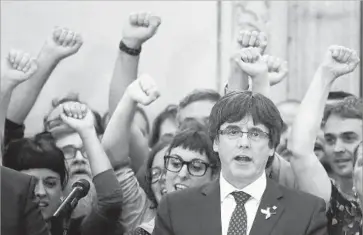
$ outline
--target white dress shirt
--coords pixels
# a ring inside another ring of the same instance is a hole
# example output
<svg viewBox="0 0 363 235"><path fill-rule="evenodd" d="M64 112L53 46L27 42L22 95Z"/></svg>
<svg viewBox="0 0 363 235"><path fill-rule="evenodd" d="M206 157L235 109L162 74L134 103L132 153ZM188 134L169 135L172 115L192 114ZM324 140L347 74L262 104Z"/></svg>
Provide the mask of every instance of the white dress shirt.
<svg viewBox="0 0 363 235"><path fill-rule="evenodd" d="M249 235L251 229L263 194L266 188L266 177L265 172L255 181L241 190L236 188L226 181L221 172L220 175L220 187L221 209L221 215L222 235L227 235L230 219L231 221L232 214L236 206L235 200L231 193L235 191L243 191L251 196L245 204L245 208L247 216L247 228L246 235Z"/></svg>

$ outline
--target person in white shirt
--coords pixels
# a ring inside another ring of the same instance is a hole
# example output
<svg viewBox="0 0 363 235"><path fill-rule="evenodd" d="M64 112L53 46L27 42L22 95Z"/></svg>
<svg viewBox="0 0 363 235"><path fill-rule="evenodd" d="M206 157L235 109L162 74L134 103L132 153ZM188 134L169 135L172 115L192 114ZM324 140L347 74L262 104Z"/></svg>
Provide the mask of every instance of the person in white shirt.
<svg viewBox="0 0 363 235"><path fill-rule="evenodd" d="M260 94L249 91L230 93L221 98L212 109L209 119L209 133L213 143L213 149L219 156L221 167L220 177L204 185L168 194L162 198L158 208L153 234L158 235L202 235L266 235L295 234L322 235L327 233L327 220L325 214L325 204L324 200L309 194L289 189L272 181L265 176L265 170L271 163L274 157L276 147L279 143L283 123L279 111L271 100Z"/></svg>

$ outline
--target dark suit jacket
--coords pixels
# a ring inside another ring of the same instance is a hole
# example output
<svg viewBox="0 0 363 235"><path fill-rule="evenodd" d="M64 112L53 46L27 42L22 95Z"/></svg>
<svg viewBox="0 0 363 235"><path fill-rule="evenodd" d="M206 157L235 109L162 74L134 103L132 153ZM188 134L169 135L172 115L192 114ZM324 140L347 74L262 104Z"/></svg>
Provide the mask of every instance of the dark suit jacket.
<svg viewBox="0 0 363 235"><path fill-rule="evenodd" d="M34 197L35 179L29 176L5 167L1 166L1 235L46 235L50 234L36 202L34 202Z"/></svg>
<svg viewBox="0 0 363 235"><path fill-rule="evenodd" d="M289 189L277 184L267 178L267 184L266 189L263 195L251 230L249 235L323 235L327 234L327 221L325 213L325 204L324 200L305 193ZM221 235L221 215L220 190L219 179L210 183L200 187L187 189L179 192L172 193L164 197L159 205L153 234L158 235ZM277 206L276 213L267 220L261 210L272 206Z"/></svg>

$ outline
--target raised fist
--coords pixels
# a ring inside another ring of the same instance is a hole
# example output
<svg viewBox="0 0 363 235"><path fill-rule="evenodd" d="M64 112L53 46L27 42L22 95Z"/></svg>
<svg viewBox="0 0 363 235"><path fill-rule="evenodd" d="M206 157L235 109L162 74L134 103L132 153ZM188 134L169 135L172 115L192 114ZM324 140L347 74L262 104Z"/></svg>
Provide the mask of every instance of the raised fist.
<svg viewBox="0 0 363 235"><path fill-rule="evenodd" d="M139 103L144 105L148 105L150 104L157 99L160 95L158 88L154 80L148 75L141 75L141 76L129 85L127 89L127 95L129 95L132 100Z"/></svg>
<svg viewBox="0 0 363 235"><path fill-rule="evenodd" d="M330 46L326 55L321 65L320 66L323 70L331 74L333 80L343 75L353 72L359 63L359 58L356 52L348 48L341 46L337 46L333 45L335 46Z"/></svg>
<svg viewBox="0 0 363 235"><path fill-rule="evenodd" d="M125 44L127 46L134 49L139 49L143 43L152 37L156 32L158 28L161 23L161 18L157 16L142 12L143 13L134 13L129 16L129 20L125 26L123 30L123 36L122 40Z"/></svg>
<svg viewBox="0 0 363 235"><path fill-rule="evenodd" d="M64 28L56 27L53 31L52 33L46 41L43 48L44 50L57 58L62 59L66 57L70 56L74 54L79 50L83 43L82 37L77 33L66 28Z"/></svg>
<svg viewBox="0 0 363 235"><path fill-rule="evenodd" d="M264 52L267 46L267 37L265 33L263 32L251 31L241 31L238 36L237 38L237 42L239 43L242 48L254 47L259 49L259 53L262 55Z"/></svg>
<svg viewBox="0 0 363 235"><path fill-rule="evenodd" d="M253 78L267 72L267 66L265 62L263 60L259 52L259 49L254 47L248 47L250 48L245 48L240 51L240 58L236 60L236 61L242 70L246 73Z"/></svg>
<svg viewBox="0 0 363 235"><path fill-rule="evenodd" d="M35 59L31 57L28 53L24 53L23 51L15 50L11 50L8 55L7 58L2 61L2 66L1 73L2 83L9 85L15 86L23 82L31 77L36 71L38 67Z"/></svg>
<svg viewBox="0 0 363 235"><path fill-rule="evenodd" d="M84 104L78 102L70 101L62 104L61 105L62 112L60 114L62 121L76 131L81 134L89 130L95 129L94 124L94 117L92 111Z"/></svg>
<svg viewBox="0 0 363 235"><path fill-rule="evenodd" d="M277 84L283 80L287 75L288 74L287 61L284 61L279 58L273 56L265 55L262 57L266 64L267 64L268 70L268 75L270 86L276 85Z"/></svg>

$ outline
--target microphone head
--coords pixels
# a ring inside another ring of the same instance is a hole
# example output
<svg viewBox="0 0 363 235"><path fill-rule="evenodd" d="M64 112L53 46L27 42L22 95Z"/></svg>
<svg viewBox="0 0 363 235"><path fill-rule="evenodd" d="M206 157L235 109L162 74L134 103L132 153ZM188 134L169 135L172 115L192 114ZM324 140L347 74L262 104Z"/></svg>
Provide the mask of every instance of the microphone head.
<svg viewBox="0 0 363 235"><path fill-rule="evenodd" d="M77 181L72 184L72 188L74 188L78 187L82 189L80 192L80 198L81 198L85 197L88 193L90 188L90 184L89 181L88 181L84 179L81 179Z"/></svg>

